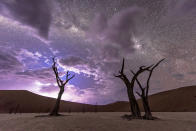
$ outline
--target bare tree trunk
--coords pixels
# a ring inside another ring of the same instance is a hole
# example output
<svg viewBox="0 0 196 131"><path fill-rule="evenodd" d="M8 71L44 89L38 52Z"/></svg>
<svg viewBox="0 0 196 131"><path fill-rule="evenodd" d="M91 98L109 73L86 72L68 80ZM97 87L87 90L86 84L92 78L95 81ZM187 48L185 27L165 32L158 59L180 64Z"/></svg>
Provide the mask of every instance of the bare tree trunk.
<svg viewBox="0 0 196 131"><path fill-rule="evenodd" d="M134 95L132 102L133 100L133 106L134 114L137 118L141 117L141 115L139 107L136 99Z"/></svg>
<svg viewBox="0 0 196 131"><path fill-rule="evenodd" d="M143 119L152 120L153 120L153 118L150 108L148 100L146 97L142 97L142 100L145 113L143 117L145 118Z"/></svg>
<svg viewBox="0 0 196 131"><path fill-rule="evenodd" d="M141 115L139 107L136 99L135 96L134 96L132 91L129 91L131 90L127 88L127 92L128 94L129 100L131 111L133 117L139 117L137 118L141 117Z"/></svg>
<svg viewBox="0 0 196 131"><path fill-rule="evenodd" d="M133 91L134 83L135 82L131 82L131 84L128 79L125 77L124 80L124 82L127 88L127 92L129 100L131 110L132 116L133 117L137 118L141 117L141 115L139 107Z"/></svg>
<svg viewBox="0 0 196 131"><path fill-rule="evenodd" d="M59 115L58 111L59 113L60 106L60 102L63 92L64 94L64 89L60 89L57 100L56 99L56 103L51 113L49 114L52 116L58 116Z"/></svg>
<svg viewBox="0 0 196 131"><path fill-rule="evenodd" d="M140 111L136 98L135 98L133 89L134 87L134 82L139 74L142 73L143 69L142 71L137 73L133 78L132 77L131 83L125 74L124 73L124 59L123 59L121 71L119 71L119 75L114 75L114 76L119 78L123 81L127 88L127 92L129 100L131 111L132 115L131 113L131 117L136 118L141 118L141 114Z"/></svg>

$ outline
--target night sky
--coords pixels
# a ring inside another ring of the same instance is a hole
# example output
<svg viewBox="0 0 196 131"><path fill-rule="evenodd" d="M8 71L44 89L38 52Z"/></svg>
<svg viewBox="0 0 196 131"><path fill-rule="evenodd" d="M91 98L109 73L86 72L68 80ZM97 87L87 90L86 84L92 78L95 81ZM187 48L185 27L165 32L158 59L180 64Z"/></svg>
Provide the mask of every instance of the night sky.
<svg viewBox="0 0 196 131"><path fill-rule="evenodd" d="M54 74L52 70L52 57L56 57L59 70L63 78L64 73L68 70L73 74L77 74L75 78L71 80L67 86L62 99L70 101L87 103L92 104L106 104L111 102L128 100L125 86L121 80L112 76L120 70L123 56L126 60L125 73L131 78L130 69L137 70L140 65L150 65L157 62L163 58L167 59L156 68L151 80L150 94L185 86L192 85L196 85L196 0L0 0L0 90L27 90L42 95L56 98L59 90L57 86ZM145 75L140 77L140 80L145 81Z"/></svg>

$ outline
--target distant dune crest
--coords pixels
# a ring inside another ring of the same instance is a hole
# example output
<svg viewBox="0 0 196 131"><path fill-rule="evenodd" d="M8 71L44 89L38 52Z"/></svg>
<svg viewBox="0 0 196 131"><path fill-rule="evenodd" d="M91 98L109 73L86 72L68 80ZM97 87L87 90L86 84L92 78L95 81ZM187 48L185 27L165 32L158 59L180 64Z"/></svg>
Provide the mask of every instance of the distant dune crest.
<svg viewBox="0 0 196 131"><path fill-rule="evenodd" d="M34 112L39 113L46 112L50 112L55 102L55 99L53 98L46 97L35 94L28 91L20 90L1 90L0 93L0 113L29 113ZM196 86L190 86L188 87L184 87L172 90L159 93L149 96L149 101L151 108L153 112L196 112ZM62 112L100 112L129 112L129 104L130 103L121 101L122 102L117 102L106 105L91 105L71 102L63 101L61 101L61 105L60 110ZM143 110L141 103L141 100L139 100L138 99L140 108Z"/></svg>

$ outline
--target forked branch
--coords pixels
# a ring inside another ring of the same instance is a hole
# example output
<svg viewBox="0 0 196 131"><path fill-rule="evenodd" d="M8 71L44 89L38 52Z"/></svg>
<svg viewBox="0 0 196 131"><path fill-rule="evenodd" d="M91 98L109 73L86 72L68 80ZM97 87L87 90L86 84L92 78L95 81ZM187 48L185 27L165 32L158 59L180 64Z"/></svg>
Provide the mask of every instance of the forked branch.
<svg viewBox="0 0 196 131"><path fill-rule="evenodd" d="M124 62L125 64L124 60L125 61L123 57L123 60L121 70L120 70L118 75L114 75L114 76L119 78L124 79L125 76L124 71Z"/></svg>
<svg viewBox="0 0 196 131"><path fill-rule="evenodd" d="M165 60L165 59L166 58L162 59L155 64L152 68L147 71L149 71L149 75L147 81L146 94L145 93L146 97L148 94L150 85L150 81L152 74L154 70L161 62Z"/></svg>
<svg viewBox="0 0 196 131"><path fill-rule="evenodd" d="M57 69L56 64L55 58L51 59L53 60L53 64L52 67L55 74L56 80L59 87L63 86L62 85L62 82L60 78L59 79L59 74Z"/></svg>
<svg viewBox="0 0 196 131"><path fill-rule="evenodd" d="M66 79L64 82L59 76L59 75L56 64L55 58L53 58L53 63L52 67L55 74L57 83L59 87L60 88L65 86L69 81L75 77L75 75L73 75L70 77L69 77L71 74L69 72L68 70L66 74Z"/></svg>
<svg viewBox="0 0 196 131"><path fill-rule="evenodd" d="M69 81L75 77L75 75L72 75L70 78L69 76L71 75L68 70L66 74L66 79L64 83L62 84L64 85L69 82Z"/></svg>

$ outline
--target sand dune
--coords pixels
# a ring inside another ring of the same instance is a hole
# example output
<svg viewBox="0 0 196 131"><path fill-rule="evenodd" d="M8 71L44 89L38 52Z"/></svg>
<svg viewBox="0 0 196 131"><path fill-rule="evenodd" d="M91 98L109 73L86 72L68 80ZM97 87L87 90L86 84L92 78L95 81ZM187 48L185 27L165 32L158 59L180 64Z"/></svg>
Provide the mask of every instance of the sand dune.
<svg viewBox="0 0 196 131"><path fill-rule="evenodd" d="M53 98L46 97L35 94L28 91L20 90L1 90L0 93L0 113L9 113L10 111L15 112L15 111L20 112L24 112L28 113L33 112L49 112L52 108L55 103L55 99ZM149 100L151 107L152 111L157 112L195 112L196 110L196 86L191 86L189 87L185 87L163 92L149 96ZM60 111L65 112L85 112L89 111L93 112L97 110L99 111L106 112L125 112L129 111L129 103L127 102L117 102L110 104L106 105L102 105L96 106L85 104L70 102L65 101L61 101L61 106ZM141 105L141 100L137 100L139 101L140 108L143 109Z"/></svg>
<svg viewBox="0 0 196 131"><path fill-rule="evenodd" d="M196 86L188 86L190 87L185 87L172 90L164 92L163 92L150 96L149 99L152 110L152 111L165 112L196 112Z"/></svg>
<svg viewBox="0 0 196 131"><path fill-rule="evenodd" d="M22 112L26 113L37 112L37 113L42 112L49 112L53 107L56 101L54 98L50 98L48 97L42 96L32 93L28 91L22 90L1 90L0 93L0 113L7 113L11 111L12 109L14 113L17 109L17 112ZM94 106L86 104L83 104L65 101L61 101L60 110L60 111L64 112L68 112L72 111L76 112L77 111L83 111L87 109L89 110L87 111L92 111L94 110Z"/></svg>
<svg viewBox="0 0 196 131"><path fill-rule="evenodd" d="M188 87L184 87L176 89L163 92L159 93L149 96L149 101L151 109L154 112L196 112L196 86L190 86ZM129 111L129 103L127 102L117 102L112 104L106 105L107 109L111 111L119 111L124 112ZM141 100L138 100L139 102L140 109L143 111Z"/></svg>

